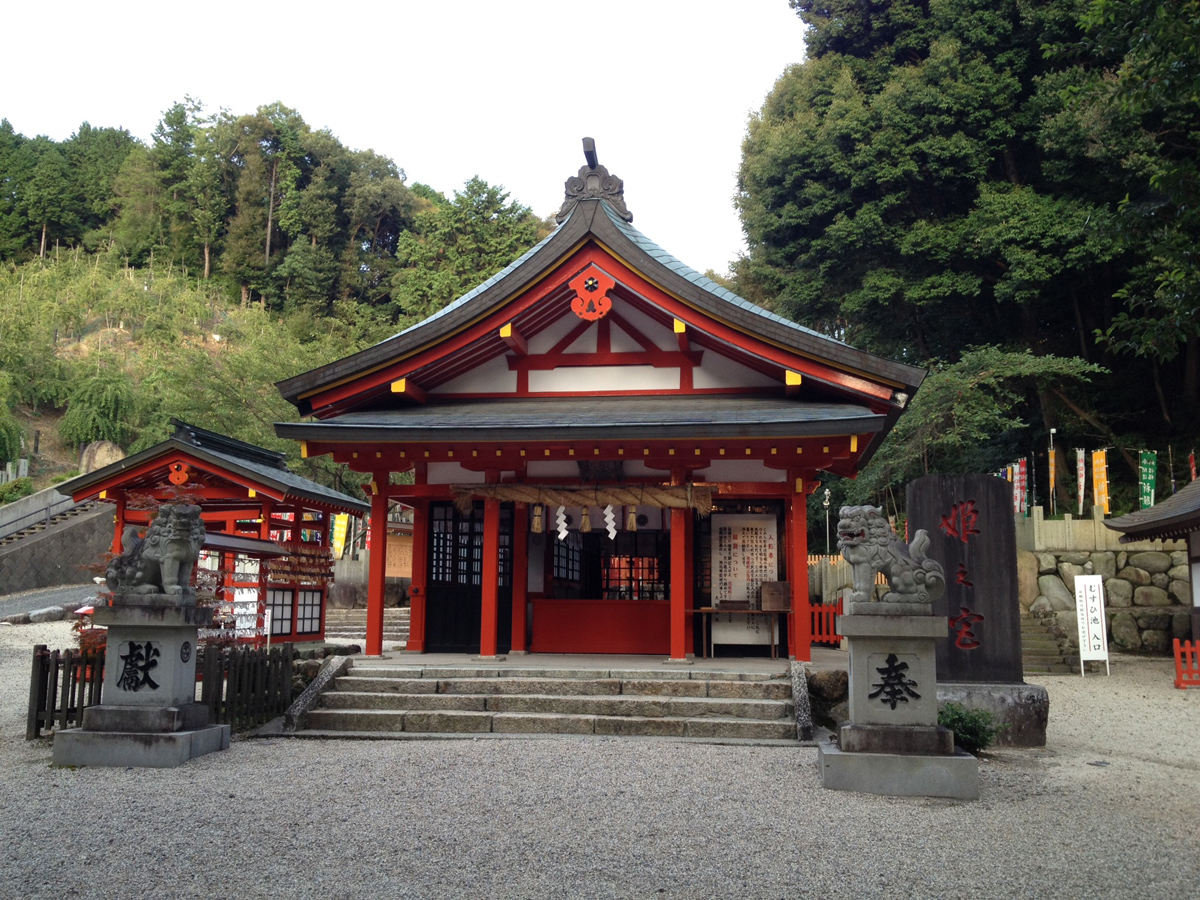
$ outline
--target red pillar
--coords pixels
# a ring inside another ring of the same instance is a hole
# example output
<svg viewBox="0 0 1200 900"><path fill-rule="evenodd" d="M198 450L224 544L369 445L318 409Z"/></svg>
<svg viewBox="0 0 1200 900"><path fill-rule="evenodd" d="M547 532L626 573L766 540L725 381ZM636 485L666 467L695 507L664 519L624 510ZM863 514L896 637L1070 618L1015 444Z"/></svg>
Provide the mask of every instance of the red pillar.
<svg viewBox="0 0 1200 900"><path fill-rule="evenodd" d="M410 619L409 634L406 646L406 651L423 653L425 649L425 621L428 561L429 511L429 501L425 500L414 501L410 595Z"/></svg>
<svg viewBox="0 0 1200 900"><path fill-rule="evenodd" d="M686 660L686 636L691 574L688 565L688 521L692 513L686 509L671 509L670 556L670 659L674 661Z"/></svg>
<svg viewBox="0 0 1200 900"><path fill-rule="evenodd" d="M511 652L526 652L526 646L528 574L529 569L528 552L528 503L516 503L514 509L512 547L512 633Z"/></svg>
<svg viewBox="0 0 1200 900"><path fill-rule="evenodd" d="M378 656L382 654L383 617L386 568L388 498L386 494L388 479L388 473L374 473L373 490L377 491L371 498L370 526L371 530L371 545L369 555L368 580L368 604L365 655Z"/></svg>
<svg viewBox="0 0 1200 900"><path fill-rule="evenodd" d="M123 553L123 535L126 523L126 494L122 491L117 493L115 500L114 527L114 536L112 544L112 553L118 556Z"/></svg>
<svg viewBox="0 0 1200 900"><path fill-rule="evenodd" d="M482 561L482 596L480 657L497 657L497 645L499 584L499 553L500 501L493 499L484 499L484 510Z"/></svg>
<svg viewBox="0 0 1200 900"><path fill-rule="evenodd" d="M794 490L790 502L789 531L788 576L791 592L791 614L789 618L789 649L791 658L804 662L811 661L811 613L808 590L807 539L806 484L802 478L794 477Z"/></svg>

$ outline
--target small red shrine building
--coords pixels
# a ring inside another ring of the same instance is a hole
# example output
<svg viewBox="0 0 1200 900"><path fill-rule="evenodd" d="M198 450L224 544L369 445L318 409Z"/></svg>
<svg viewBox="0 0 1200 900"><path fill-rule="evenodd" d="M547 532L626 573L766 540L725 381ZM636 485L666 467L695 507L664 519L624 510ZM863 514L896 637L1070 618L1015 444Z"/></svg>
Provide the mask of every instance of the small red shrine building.
<svg viewBox="0 0 1200 900"><path fill-rule="evenodd" d="M698 650L710 624L715 644L763 643L763 624L750 614L763 582L788 582L791 602L782 641L795 659L810 659L806 500L825 472L853 477L874 453L924 378L925 371L870 355L751 304L683 264L632 227L621 181L599 164L585 139L586 164L569 180L556 231L503 270L426 320L362 352L278 383L280 391L309 421L276 425L278 435L300 441L302 456L326 455L372 476L371 533L383 535L389 498L415 507L409 651L471 652L486 658L520 652L661 654L681 663ZM373 546L369 564L367 653L381 653L385 554Z"/></svg>
<svg viewBox="0 0 1200 900"><path fill-rule="evenodd" d="M112 553L121 554L126 526L146 526L153 512L129 503L131 497L159 503L177 501L180 496L199 507L208 533L200 565L224 573L217 590L236 608L248 606L254 619L260 610L271 612L271 640L298 642L322 640L331 560L329 552L332 518L335 513L365 514L371 506L290 472L281 454L173 419L174 433L169 440L59 485L58 490L79 502L101 500L115 505Z"/></svg>

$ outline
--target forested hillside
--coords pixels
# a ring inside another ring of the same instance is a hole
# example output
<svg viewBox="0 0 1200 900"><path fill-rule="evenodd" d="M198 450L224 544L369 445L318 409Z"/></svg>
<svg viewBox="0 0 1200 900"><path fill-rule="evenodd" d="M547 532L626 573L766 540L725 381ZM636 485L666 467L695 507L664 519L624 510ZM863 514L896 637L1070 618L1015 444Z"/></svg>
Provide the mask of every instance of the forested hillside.
<svg viewBox="0 0 1200 900"><path fill-rule="evenodd" d="M21 440L11 409L62 412L61 437L71 447L106 438L134 451L165 438L172 415L262 445L279 446L270 423L295 416L272 383L365 347L426 316L505 265L546 234L551 226L495 186L473 177L451 199L407 179L402 169L379 153L346 149L329 131L311 129L296 111L274 104L245 115L206 116L191 99L167 109L148 145L121 130L84 125L61 143L20 134L6 119L0 125L0 460L16 458ZM328 481L343 477L333 469L314 473Z"/></svg>
<svg viewBox="0 0 1200 900"><path fill-rule="evenodd" d="M852 491L873 498L925 472L987 470L1031 453L1037 458L1044 499L1049 429L1056 428L1060 498L1073 495L1074 458L1062 450L1107 448L1119 508L1130 509L1138 448L1159 450L1159 498L1169 493L1171 450L1181 485L1200 429L1200 177L1200 5L1194 0L948 0L937 4L916 0L790 0L808 27L806 60L785 72L750 125L744 144L738 201L751 252L738 266L736 289L798 321L843 337L855 346L935 368L898 433Z"/></svg>

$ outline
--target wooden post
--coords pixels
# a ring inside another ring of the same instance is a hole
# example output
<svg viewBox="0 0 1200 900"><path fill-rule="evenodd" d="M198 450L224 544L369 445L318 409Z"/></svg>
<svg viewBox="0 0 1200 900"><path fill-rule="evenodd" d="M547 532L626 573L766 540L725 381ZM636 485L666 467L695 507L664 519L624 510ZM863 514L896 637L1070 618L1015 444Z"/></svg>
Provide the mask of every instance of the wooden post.
<svg viewBox="0 0 1200 900"><path fill-rule="evenodd" d="M382 656L383 616L386 570L388 499L387 494L388 472L376 472L373 477L370 518L371 538L368 573L368 603L365 656Z"/></svg>
<svg viewBox="0 0 1200 900"><path fill-rule="evenodd" d="M425 649L425 632L427 589L429 518L429 500L414 500L411 576L410 587L410 623L406 651L423 653Z"/></svg>
<svg viewBox="0 0 1200 900"><path fill-rule="evenodd" d="M686 625L689 596L688 585L692 577L688 567L688 520L691 514L690 510L674 508L670 510L671 518L670 543L670 661L686 661Z"/></svg>
<svg viewBox="0 0 1200 900"><path fill-rule="evenodd" d="M808 545L807 538L806 485L802 478L793 476L794 491L790 497L789 526L788 580L791 587L791 614L789 618L789 654L792 659L803 662L811 661L811 613L808 592Z"/></svg>
<svg viewBox="0 0 1200 900"><path fill-rule="evenodd" d="M499 553L500 501L492 498L484 499L483 543L482 552L482 588L480 656L486 658L497 657L499 578Z"/></svg>
<svg viewBox="0 0 1200 900"><path fill-rule="evenodd" d="M528 553L528 504L519 502L514 504L512 547L512 628L511 649L514 653L526 651L526 647L528 575L529 568Z"/></svg>

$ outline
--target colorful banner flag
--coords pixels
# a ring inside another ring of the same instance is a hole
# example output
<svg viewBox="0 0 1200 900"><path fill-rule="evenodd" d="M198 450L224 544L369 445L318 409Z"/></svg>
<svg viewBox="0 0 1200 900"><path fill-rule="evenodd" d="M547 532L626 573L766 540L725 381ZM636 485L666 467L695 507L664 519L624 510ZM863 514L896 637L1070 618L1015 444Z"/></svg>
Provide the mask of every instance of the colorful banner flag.
<svg viewBox="0 0 1200 900"><path fill-rule="evenodd" d="M1140 508L1146 509L1154 505L1155 499L1155 490L1157 474L1157 451L1141 450L1139 456L1139 486Z"/></svg>
<svg viewBox="0 0 1200 900"><path fill-rule="evenodd" d="M1048 457L1049 463L1049 490L1048 495L1053 499L1056 495L1056 461L1055 452L1051 446Z"/></svg>
<svg viewBox="0 0 1200 900"><path fill-rule="evenodd" d="M1082 516L1083 512L1086 484L1086 470L1085 455L1086 451L1082 448L1077 448L1077 475L1078 515Z"/></svg>
<svg viewBox="0 0 1200 900"><path fill-rule="evenodd" d="M349 519L349 514L335 514L333 517L333 526L331 540L331 544L333 559L337 560L341 559L344 553L348 529Z"/></svg>
<svg viewBox="0 0 1200 900"><path fill-rule="evenodd" d="M1028 460L1023 458L1017 464L1017 474L1019 505L1018 513L1028 515Z"/></svg>
<svg viewBox="0 0 1200 900"><path fill-rule="evenodd" d="M1106 450L1098 450L1093 452L1092 457L1094 506L1102 510L1106 516L1109 512L1109 505L1107 473Z"/></svg>
<svg viewBox="0 0 1200 900"><path fill-rule="evenodd" d="M1191 480L1195 481L1197 477L1197 473L1195 455L1194 449L1189 455L1189 460Z"/></svg>

